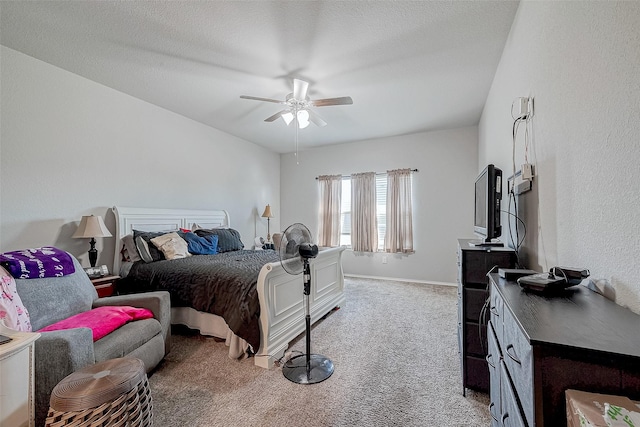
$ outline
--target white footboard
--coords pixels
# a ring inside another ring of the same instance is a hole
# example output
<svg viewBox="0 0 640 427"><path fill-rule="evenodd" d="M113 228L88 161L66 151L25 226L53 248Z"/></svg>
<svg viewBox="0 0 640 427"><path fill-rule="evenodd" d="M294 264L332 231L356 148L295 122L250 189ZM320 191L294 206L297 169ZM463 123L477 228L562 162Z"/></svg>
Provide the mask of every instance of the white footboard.
<svg viewBox="0 0 640 427"><path fill-rule="evenodd" d="M266 368L271 368L274 362L283 356L289 342L305 330L305 316L303 300L303 275L292 276L285 271L279 262L266 264L261 270L258 279L257 288L260 305L260 325L261 339L260 348L255 358L255 365ZM344 278L342 268L341 258L344 247L321 249L315 259L310 260L311 278L311 287L309 299L311 320L312 324L336 307L344 304Z"/></svg>

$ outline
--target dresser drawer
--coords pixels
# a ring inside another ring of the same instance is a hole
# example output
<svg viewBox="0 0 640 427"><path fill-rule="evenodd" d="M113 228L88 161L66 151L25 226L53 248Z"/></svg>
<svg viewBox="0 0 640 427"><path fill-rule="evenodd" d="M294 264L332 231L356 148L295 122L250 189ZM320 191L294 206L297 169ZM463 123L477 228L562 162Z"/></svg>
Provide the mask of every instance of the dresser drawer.
<svg viewBox="0 0 640 427"><path fill-rule="evenodd" d="M501 416L502 412L500 391L501 389L500 352L491 323L490 321L487 328L488 338L488 352L486 359L489 368L490 388L490 403L489 410L492 418L491 427L497 427L501 426Z"/></svg>
<svg viewBox="0 0 640 427"><path fill-rule="evenodd" d="M465 320L473 322L480 323L480 316L484 305L488 296L487 290L483 289L469 288L463 288L465 305L466 313Z"/></svg>
<svg viewBox="0 0 640 427"><path fill-rule="evenodd" d="M479 391L487 392L489 389L489 376L488 367L484 357L479 357L467 355L465 361L467 368L465 374L465 381L468 388Z"/></svg>
<svg viewBox="0 0 640 427"><path fill-rule="evenodd" d="M491 416L491 422L490 426L493 427L502 427L502 424L500 420L501 416L501 413L497 412L498 410L496 404L492 401L489 406L489 412Z"/></svg>
<svg viewBox="0 0 640 427"><path fill-rule="evenodd" d="M95 288L98 294L99 298L111 296L117 293L117 282L122 278L119 276L110 275L102 277L91 279L91 281Z"/></svg>
<svg viewBox="0 0 640 427"><path fill-rule="evenodd" d="M484 284L489 282L486 275L493 267L506 268L512 268L514 256L514 252L508 251L468 251L463 254L463 281L470 283Z"/></svg>
<svg viewBox="0 0 640 427"><path fill-rule="evenodd" d="M496 334L497 341L502 343L503 339L503 322L504 302L499 292L495 289L495 285L492 285L490 295L490 299L488 308L490 320L493 325L494 330Z"/></svg>
<svg viewBox="0 0 640 427"><path fill-rule="evenodd" d="M465 326L467 330L465 337L465 344L468 354L484 357L487 353L487 326L483 324L473 323L466 322Z"/></svg>
<svg viewBox="0 0 640 427"><path fill-rule="evenodd" d="M500 362L501 384L501 391L502 413L500 417L501 424L500 425L504 427L527 427L528 425L520 410L516 397L516 393L513 389L508 377L504 363Z"/></svg>
<svg viewBox="0 0 640 427"><path fill-rule="evenodd" d="M533 425L534 416L533 393L533 350L527 339L518 326L517 322L508 308L504 308L503 317L504 321L503 330L504 339L500 343L504 363L508 371L514 387L521 404L522 410L528 423Z"/></svg>
<svg viewBox="0 0 640 427"><path fill-rule="evenodd" d="M462 277L463 281L469 283L487 283L486 273L489 271L486 267L486 254L483 252L477 251L479 252L468 252L464 254Z"/></svg>

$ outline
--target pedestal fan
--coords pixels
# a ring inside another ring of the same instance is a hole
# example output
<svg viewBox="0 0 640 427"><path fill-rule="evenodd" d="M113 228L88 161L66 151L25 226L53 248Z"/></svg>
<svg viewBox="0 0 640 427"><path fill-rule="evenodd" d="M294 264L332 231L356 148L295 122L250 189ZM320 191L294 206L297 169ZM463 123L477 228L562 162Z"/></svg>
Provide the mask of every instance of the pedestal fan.
<svg viewBox="0 0 640 427"><path fill-rule="evenodd" d="M288 274L297 275L304 272L304 288L303 292L304 298L306 333L306 354L296 356L287 361L282 368L284 376L291 381L300 384L314 384L323 381L332 375L334 368L333 362L324 356L316 354L311 354L311 345L310 341L311 325L309 299L311 283L309 259L317 257L318 247L312 243L311 235L307 227L299 223L295 223L287 228L282 235L278 250L283 268Z"/></svg>

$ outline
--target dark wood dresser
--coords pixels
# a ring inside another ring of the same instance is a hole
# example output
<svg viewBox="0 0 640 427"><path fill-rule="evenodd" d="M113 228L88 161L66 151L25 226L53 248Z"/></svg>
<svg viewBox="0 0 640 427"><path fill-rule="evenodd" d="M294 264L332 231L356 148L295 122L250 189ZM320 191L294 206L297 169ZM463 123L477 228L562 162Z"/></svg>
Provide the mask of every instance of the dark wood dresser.
<svg viewBox="0 0 640 427"><path fill-rule="evenodd" d="M489 371L485 358L487 354L487 335L486 320L488 316L481 319L482 309L489 295L487 273L495 266L503 268L513 268L515 261L515 251L507 247L479 247L469 245L474 240L458 239L458 339L464 395L467 388L485 392L489 392Z"/></svg>
<svg viewBox="0 0 640 427"><path fill-rule="evenodd" d="M640 316L579 284L558 295L548 296L523 291L515 282L509 282L492 273L491 283L488 361L491 381L490 387L492 426L566 426L565 390L569 388L615 395L621 394L635 400L640 400Z"/></svg>

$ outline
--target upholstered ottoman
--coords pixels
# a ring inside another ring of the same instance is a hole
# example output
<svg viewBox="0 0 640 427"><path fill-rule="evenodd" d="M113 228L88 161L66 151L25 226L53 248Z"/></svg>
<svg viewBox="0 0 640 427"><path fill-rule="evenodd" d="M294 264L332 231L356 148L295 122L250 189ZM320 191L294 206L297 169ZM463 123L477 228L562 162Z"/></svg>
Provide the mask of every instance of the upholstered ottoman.
<svg viewBox="0 0 640 427"><path fill-rule="evenodd" d="M141 359L126 357L124 358L112 359L88 366L67 376L55 386L51 394L50 407L46 421L46 427L72 426L101 427L113 426L142 427L152 426L152 400L144 365Z"/></svg>

